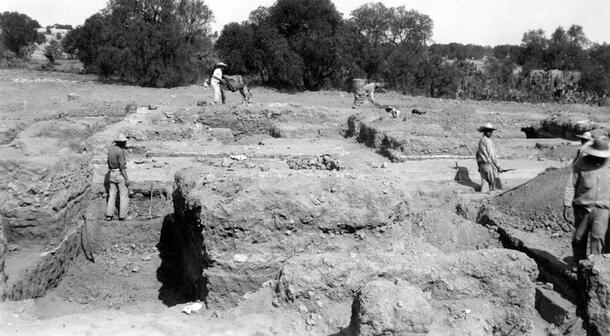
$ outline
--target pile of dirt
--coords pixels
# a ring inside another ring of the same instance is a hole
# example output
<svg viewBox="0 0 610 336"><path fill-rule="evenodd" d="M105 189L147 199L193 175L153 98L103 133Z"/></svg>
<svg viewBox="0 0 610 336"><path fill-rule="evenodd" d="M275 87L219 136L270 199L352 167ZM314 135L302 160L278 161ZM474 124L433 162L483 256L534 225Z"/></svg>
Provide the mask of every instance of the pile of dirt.
<svg viewBox="0 0 610 336"><path fill-rule="evenodd" d="M508 215L519 220L511 223L514 227L528 231L533 231L536 229L546 229L554 231L569 231L571 227L563 220L563 199L565 186L568 180L569 168L564 168L560 169L551 169L528 182L495 198L493 202L500 209Z"/></svg>
<svg viewBox="0 0 610 336"><path fill-rule="evenodd" d="M294 170L304 169L333 170L339 170L344 169L341 165L338 159L332 157L331 155L326 154L318 157L296 157L290 158L286 160L288 165L290 169L296 169Z"/></svg>
<svg viewBox="0 0 610 336"><path fill-rule="evenodd" d="M553 145L538 143L535 144L535 148L540 151L540 156L548 159L560 161L565 162L571 162L576 156L577 151L580 146L578 145L574 145L568 142L569 143L564 143Z"/></svg>
<svg viewBox="0 0 610 336"><path fill-rule="evenodd" d="M274 114L270 111L262 110L260 108L245 106L223 106L219 107L215 106L214 108L205 108L197 113L197 123L201 124L210 128L227 128L231 130L234 136L244 136L258 134L268 134L271 127L270 120L274 118Z"/></svg>
<svg viewBox="0 0 610 336"><path fill-rule="evenodd" d="M503 336L518 330L517 334L525 334L533 328L531 324L534 312L534 281L538 274L536 264L522 253L505 250L494 250L466 251L447 255L429 246L405 242L401 245L396 243L379 248L373 245L368 245L359 251L295 255L284 264L278 281L277 290L281 305L291 306L303 313L305 322L313 315L320 316L315 322L318 327L333 328L349 325L362 327L362 313L358 311L358 305L364 303L353 294L366 289L370 282L384 279L398 285L397 291L416 288L423 292L422 298L433 308L433 321L425 320L425 329L429 329L432 335L492 335L496 332ZM408 302L399 302L400 296L386 301L385 305L391 305L397 312L408 308ZM377 316L376 324L392 320L391 316ZM456 316L455 311L467 311L461 316ZM356 334L347 328L345 335Z"/></svg>
<svg viewBox="0 0 610 336"><path fill-rule="evenodd" d="M467 220L462 217L447 211L438 209L426 209L428 210L415 211L408 216L407 220L412 228L413 233L413 237L420 237L422 241L426 242L446 253L450 253L458 251L493 248L500 248L497 234L486 229Z"/></svg>
<svg viewBox="0 0 610 336"><path fill-rule="evenodd" d="M594 121L579 119L571 115L562 113L542 120L537 124L522 128L521 130L525 133L527 138L563 138L569 140L578 140L577 136L587 131L591 131L596 136L608 136L608 131L603 123L599 124Z"/></svg>

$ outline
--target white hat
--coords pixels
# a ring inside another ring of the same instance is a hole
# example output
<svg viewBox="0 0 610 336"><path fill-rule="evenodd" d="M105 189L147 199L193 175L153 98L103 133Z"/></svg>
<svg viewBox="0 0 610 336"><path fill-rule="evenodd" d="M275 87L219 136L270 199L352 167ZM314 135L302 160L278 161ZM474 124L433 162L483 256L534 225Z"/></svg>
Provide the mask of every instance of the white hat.
<svg viewBox="0 0 610 336"><path fill-rule="evenodd" d="M127 138L123 133L118 133L113 139L114 142L127 142L128 139Z"/></svg>
<svg viewBox="0 0 610 336"><path fill-rule="evenodd" d="M589 131L584 132L582 135L577 135L575 136L581 139L590 140L594 137L592 137L592 133Z"/></svg>
<svg viewBox="0 0 610 336"><path fill-rule="evenodd" d="M610 157L610 151L609 146L607 142L601 139L595 139L593 143L583 146L583 147L582 151L586 154L602 158L606 158Z"/></svg>
<svg viewBox="0 0 610 336"><path fill-rule="evenodd" d="M483 132L487 130L491 130L492 131L497 129L490 123L485 123L483 126L479 127L478 131L481 132Z"/></svg>

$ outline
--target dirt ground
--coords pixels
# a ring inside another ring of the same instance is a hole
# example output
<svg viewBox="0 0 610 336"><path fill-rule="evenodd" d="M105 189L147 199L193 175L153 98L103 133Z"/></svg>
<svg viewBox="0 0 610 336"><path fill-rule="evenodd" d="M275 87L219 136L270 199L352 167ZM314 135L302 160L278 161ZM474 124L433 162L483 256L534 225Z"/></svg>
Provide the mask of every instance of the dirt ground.
<svg viewBox="0 0 610 336"><path fill-rule="evenodd" d="M82 254L75 260L59 285L40 298L0 303L0 335L80 335L84 334L175 335L194 332L209 335L314 335L319 333L306 325L298 313L273 310L271 289L265 288L243 298L238 307L227 310L204 310L192 316L179 311L189 302L171 287L171 281L164 277L160 241L165 217L173 212L172 195L175 173L184 168L199 167L231 173L298 175L298 169L328 169L319 165L323 154L336 161L342 170L330 173L365 181L371 179L411 195L413 208L425 210L417 220L434 223L428 231L437 236L447 238L441 226L443 210L473 219L478 206L500 193L479 193L480 179L473 157L479 135L475 129L487 121L499 127L494 141L499 149L502 166L515 169L502 175L505 190L519 186L548 169L566 167L578 147L578 142L561 139L527 139L521 129L555 115L606 122L610 111L581 105L530 104L444 100L407 96L390 92L375 95L379 102L392 105L403 112L397 120L367 104L357 111L350 109L353 96L345 92L329 91L292 94L259 87L253 88L253 105L242 105L239 94L228 94L228 106L197 106L198 101L211 101L212 92L199 86L164 89L154 89L99 83L91 76L16 70L0 70L0 142L4 147L33 157L64 149L92 155L94 201L89 204L86 215L95 262L88 261ZM563 190L561 169L556 169L536 184L502 194L495 201L508 212L528 222L517 229L544 235L562 231L556 224L560 219L556 202L540 197ZM110 134L125 132L130 138L129 173L133 183L131 218L128 222L103 221L104 197L105 151ZM345 137L348 118L356 113L365 114L387 138L409 140L402 153L412 159L396 162L373 146ZM9 243L8 267L18 268L38 252L14 245ZM546 247L564 251L569 241L565 232ZM544 323L540 323L533 335L543 335ZM426 111L424 115L411 114L412 109ZM70 123L68 130L62 130L64 123Z"/></svg>

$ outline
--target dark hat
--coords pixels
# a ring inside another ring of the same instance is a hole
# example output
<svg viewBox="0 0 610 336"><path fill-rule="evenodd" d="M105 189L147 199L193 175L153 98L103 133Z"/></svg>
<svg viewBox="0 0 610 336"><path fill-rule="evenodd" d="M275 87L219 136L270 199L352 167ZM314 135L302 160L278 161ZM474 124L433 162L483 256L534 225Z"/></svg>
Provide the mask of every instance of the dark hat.
<svg viewBox="0 0 610 336"><path fill-rule="evenodd" d="M591 155L597 157L603 158L607 158L610 157L610 151L609 146L607 142L601 139L594 139L593 143L585 145L582 150L585 154Z"/></svg>

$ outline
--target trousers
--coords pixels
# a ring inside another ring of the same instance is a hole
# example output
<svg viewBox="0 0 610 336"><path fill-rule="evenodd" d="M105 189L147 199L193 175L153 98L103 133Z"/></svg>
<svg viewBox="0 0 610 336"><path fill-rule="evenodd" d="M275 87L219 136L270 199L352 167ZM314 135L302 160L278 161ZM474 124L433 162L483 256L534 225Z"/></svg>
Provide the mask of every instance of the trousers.
<svg viewBox="0 0 610 336"><path fill-rule="evenodd" d="M214 103L218 103L221 102L224 104L226 99L225 98L224 90L220 87L220 85L217 81L213 80L212 80L211 84L213 88L214 92Z"/></svg>
<svg viewBox="0 0 610 336"><path fill-rule="evenodd" d="M106 216L110 217L114 216L117 191L119 196L119 218L122 219L126 218L127 216L129 205L129 192L127 187L125 183L125 179L121 173L119 169L112 169L108 171L107 177L109 184L108 198L106 210Z"/></svg>
<svg viewBox="0 0 610 336"><path fill-rule="evenodd" d="M573 205L575 224L575 231L572 241L572 245L574 260L577 264L581 260L586 259L588 243L590 239L590 244L591 254L603 254L606 234L608 227L608 222L610 210L601 208L593 207L588 208L580 205Z"/></svg>
<svg viewBox="0 0 610 336"><path fill-rule="evenodd" d="M491 164L479 164L478 169L481 176L481 191L483 191L485 183L487 183L490 191L498 189L502 189L502 185L499 179L498 173L496 167Z"/></svg>

